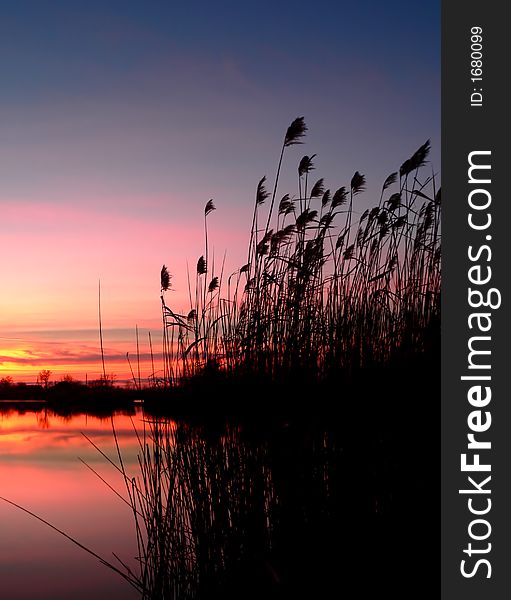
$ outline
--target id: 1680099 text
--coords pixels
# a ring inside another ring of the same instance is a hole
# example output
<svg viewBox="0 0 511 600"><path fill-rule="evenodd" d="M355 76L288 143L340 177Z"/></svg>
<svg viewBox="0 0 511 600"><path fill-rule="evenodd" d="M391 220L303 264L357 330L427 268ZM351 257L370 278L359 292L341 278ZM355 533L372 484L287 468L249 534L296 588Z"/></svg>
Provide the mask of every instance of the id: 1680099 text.
<svg viewBox="0 0 511 600"><path fill-rule="evenodd" d="M478 26L471 27L470 48L470 69L471 81L473 86L473 90L470 95L470 103L471 107L482 107L483 103L483 90L482 86L483 76L483 32L482 28Z"/></svg>

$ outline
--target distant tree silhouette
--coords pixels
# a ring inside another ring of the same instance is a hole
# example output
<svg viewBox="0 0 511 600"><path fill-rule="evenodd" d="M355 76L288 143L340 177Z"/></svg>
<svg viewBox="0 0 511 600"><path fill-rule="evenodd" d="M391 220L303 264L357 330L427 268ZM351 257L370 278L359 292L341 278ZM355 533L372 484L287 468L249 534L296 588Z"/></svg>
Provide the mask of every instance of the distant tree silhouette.
<svg viewBox="0 0 511 600"><path fill-rule="evenodd" d="M106 373L105 375L101 374L100 378L93 380L89 380L87 385L92 388L113 387L117 378L117 375L113 373Z"/></svg>
<svg viewBox="0 0 511 600"><path fill-rule="evenodd" d="M102 385L108 386L112 386L114 385L117 378L117 375L113 373L106 373L100 377L100 381L102 382Z"/></svg>
<svg viewBox="0 0 511 600"><path fill-rule="evenodd" d="M38 376L37 381L46 388L48 387L49 381L50 378L52 373L51 371L47 369L43 369L43 370L39 372Z"/></svg>

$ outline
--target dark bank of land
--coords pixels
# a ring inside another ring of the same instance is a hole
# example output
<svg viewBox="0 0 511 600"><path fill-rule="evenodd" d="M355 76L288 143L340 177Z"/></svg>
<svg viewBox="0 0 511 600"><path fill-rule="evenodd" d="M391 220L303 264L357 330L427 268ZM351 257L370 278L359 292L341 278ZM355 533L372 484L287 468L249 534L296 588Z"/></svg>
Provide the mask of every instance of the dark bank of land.
<svg viewBox="0 0 511 600"><path fill-rule="evenodd" d="M407 413L424 410L417 399L438 392L439 378L439 347L428 356L419 356L375 366L338 374L323 381L316 381L301 373L292 373L272 380L259 375L232 376L220 371L195 376L173 387L147 387L129 389L114 385L92 386L77 382L57 382L48 386L16 384L0 385L0 400L3 404L44 405L56 411L86 412L95 411L107 414L144 404L144 411L155 416L205 421L248 417L257 420L303 416L312 419L337 415L342 419L342 415L363 414L365 418L392 416L403 409Z"/></svg>
<svg viewBox="0 0 511 600"><path fill-rule="evenodd" d="M138 396L132 390L128 390L115 386L91 386L76 382L61 381L46 386L15 383L0 384L0 407L17 406L22 410L32 404L39 407L44 406L59 412L70 412L77 413L98 411L103 414L111 414L117 410L129 409L134 406Z"/></svg>

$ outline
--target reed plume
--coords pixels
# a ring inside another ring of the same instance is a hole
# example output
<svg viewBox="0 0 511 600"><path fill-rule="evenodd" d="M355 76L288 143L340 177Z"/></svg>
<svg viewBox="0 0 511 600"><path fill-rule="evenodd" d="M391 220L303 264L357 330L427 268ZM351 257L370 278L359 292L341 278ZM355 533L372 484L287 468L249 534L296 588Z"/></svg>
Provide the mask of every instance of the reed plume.
<svg viewBox="0 0 511 600"><path fill-rule="evenodd" d="M167 324L178 331L179 344L174 343L172 363L178 378L186 378L203 372L208 364L215 364L228 375L254 374L273 379L293 374L319 381L368 366L431 352L438 332L441 276L440 263L440 193L435 176L420 177L430 151L429 140L385 180L372 208L358 210L359 198L366 190L366 177L358 170L347 185L336 186L333 195L320 177L309 190L308 176L315 167L316 154L302 156L298 166L298 198L285 194L273 212L284 151L291 146L302 143L307 129L303 117L298 117L284 135L272 195L266 189L266 176L257 183L248 248L248 261L225 280L212 273L207 283L205 276L209 267L207 217L216 207L210 199L205 208L205 256L201 256L197 264L195 299L191 292L188 319L179 319L170 311ZM263 231L258 223L270 197Z"/></svg>

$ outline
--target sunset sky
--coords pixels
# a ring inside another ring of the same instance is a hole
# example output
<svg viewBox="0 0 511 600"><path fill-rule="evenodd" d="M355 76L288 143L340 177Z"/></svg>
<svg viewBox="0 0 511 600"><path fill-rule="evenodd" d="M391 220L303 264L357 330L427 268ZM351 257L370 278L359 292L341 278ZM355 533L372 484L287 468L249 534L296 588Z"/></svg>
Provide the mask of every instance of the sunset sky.
<svg viewBox="0 0 511 600"><path fill-rule="evenodd" d="M98 378L101 371L97 322L97 287L101 278L106 368L120 380L127 378L126 352L135 353L135 324L139 327L144 359L147 353L147 331L151 330L156 347L160 328L159 273L164 262L173 275L169 304L187 312L186 260L193 269L203 250L202 216L205 203L212 197L217 207L209 219L211 243L218 263L227 250L227 272L244 264L256 183L265 174L272 183L283 135L293 118L303 115L309 128L306 144L289 149L279 195L296 193L296 165L303 154L317 153L315 173L332 189L348 183L356 169L367 175L368 190L360 201L361 212L373 202L383 180L430 137L432 167L440 169L440 2L369 1L265 2L200 2L108 0L5 0L0 10L0 285L0 378L9 374L17 381L34 381L39 370L51 368L54 381L66 373L82 378Z"/></svg>

